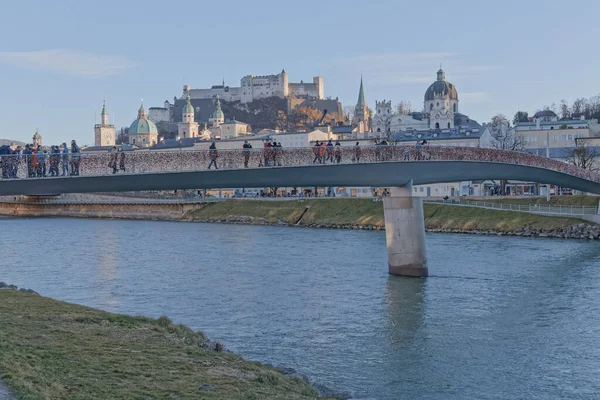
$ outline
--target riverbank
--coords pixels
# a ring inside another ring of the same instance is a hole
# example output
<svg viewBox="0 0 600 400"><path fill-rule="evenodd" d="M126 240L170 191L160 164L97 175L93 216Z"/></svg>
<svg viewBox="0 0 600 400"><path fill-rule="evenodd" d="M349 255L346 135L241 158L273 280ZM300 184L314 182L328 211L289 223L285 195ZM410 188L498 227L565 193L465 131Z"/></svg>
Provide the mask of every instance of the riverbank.
<svg viewBox="0 0 600 400"><path fill-rule="evenodd" d="M383 204L370 198L339 199L306 199L279 201L267 200L228 200L208 203L186 204L166 204L146 202L136 203L121 202L98 204L91 202L58 204L29 202L9 203L0 203L0 215L20 217L56 217L153 220L245 224L293 226L316 228L381 230L385 228ZM428 232L491 235L532 236L597 240L600 236L600 225L575 218L540 215L528 213L439 204L424 204L425 227ZM590 203L597 199L583 197L581 202Z"/></svg>
<svg viewBox="0 0 600 400"><path fill-rule="evenodd" d="M210 342L201 332L195 332L183 325L175 325L166 317L155 319L114 314L14 290L4 288L0 293L0 377L22 398L35 399L90 398L127 399L313 399L321 398L305 379L287 375L281 370L245 360L235 354L223 350L222 344Z"/></svg>
<svg viewBox="0 0 600 400"><path fill-rule="evenodd" d="M319 199L310 200L278 202L254 200L245 201L231 200L206 205L200 208L186 212L182 220L199 222L298 226L314 228L384 230L385 226L382 202L375 202L371 199ZM532 237L531 236L597 240L600 236L600 225L573 218L543 216L529 213L493 210L472 207L454 206L439 204L424 204L425 227L428 232L518 236Z"/></svg>

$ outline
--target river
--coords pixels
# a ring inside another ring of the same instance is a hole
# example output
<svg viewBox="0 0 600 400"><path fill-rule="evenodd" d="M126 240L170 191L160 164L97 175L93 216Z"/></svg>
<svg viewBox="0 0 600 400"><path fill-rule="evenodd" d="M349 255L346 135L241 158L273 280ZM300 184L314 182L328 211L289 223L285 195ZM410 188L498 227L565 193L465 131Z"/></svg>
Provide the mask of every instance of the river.
<svg viewBox="0 0 600 400"><path fill-rule="evenodd" d="M1 248L0 280L39 291L42 295L116 312L154 316L167 315L176 322L187 324L250 359L296 369L318 383L358 398L398 399L593 399L600 393L600 246L594 242L456 235L427 235L430 278L414 279L388 276L384 232L139 221L64 219L4 219L0 221Z"/></svg>

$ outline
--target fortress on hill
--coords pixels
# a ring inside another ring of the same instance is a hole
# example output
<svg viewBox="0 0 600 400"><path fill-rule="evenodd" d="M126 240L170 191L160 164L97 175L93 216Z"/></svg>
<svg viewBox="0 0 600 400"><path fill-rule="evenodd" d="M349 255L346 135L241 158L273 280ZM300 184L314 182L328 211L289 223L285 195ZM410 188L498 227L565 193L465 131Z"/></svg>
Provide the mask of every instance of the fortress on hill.
<svg viewBox="0 0 600 400"><path fill-rule="evenodd" d="M283 69L280 74L262 76L248 75L241 78L240 87L234 87L226 86L224 80L221 85L217 85L207 89L192 89L187 84L184 88L184 96L188 91L191 99L205 99L219 97L223 100L232 102L239 101L242 103L249 103L255 100L264 98L273 97L285 98L289 96L299 98L309 98L321 100L324 99L324 82L323 77L314 77L312 83L290 83L288 75Z"/></svg>

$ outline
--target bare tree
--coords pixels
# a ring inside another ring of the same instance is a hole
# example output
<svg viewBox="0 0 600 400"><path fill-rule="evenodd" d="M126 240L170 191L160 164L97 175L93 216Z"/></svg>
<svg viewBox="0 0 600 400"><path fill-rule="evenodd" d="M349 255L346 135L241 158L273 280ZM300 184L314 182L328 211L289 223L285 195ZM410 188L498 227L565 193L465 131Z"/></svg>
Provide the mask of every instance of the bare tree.
<svg viewBox="0 0 600 400"><path fill-rule="evenodd" d="M347 105L348 106L344 106L343 111L345 121L349 123L354 119L355 109L355 107Z"/></svg>
<svg viewBox="0 0 600 400"><path fill-rule="evenodd" d="M585 112L586 105L587 103L587 99L583 98L578 98L573 102L572 109L572 113L575 114L581 114Z"/></svg>
<svg viewBox="0 0 600 400"><path fill-rule="evenodd" d="M581 139L577 141L577 146L566 151L566 160L570 163L581 168L593 171L599 170L600 164L600 152L596 146L594 146L591 140L586 138L587 139Z"/></svg>
<svg viewBox="0 0 600 400"><path fill-rule="evenodd" d="M571 111L566 100L562 99L560 105L560 111L561 119L570 119L571 117Z"/></svg>
<svg viewBox="0 0 600 400"><path fill-rule="evenodd" d="M492 118L491 127L491 138L492 136L491 146L498 149L518 151L524 149L525 143L523 136L517 133L517 131L510 125L510 121L502 114L498 114Z"/></svg>
<svg viewBox="0 0 600 400"><path fill-rule="evenodd" d="M399 114L403 115L407 115L411 113L412 111L412 107L410 101L406 101L402 100L396 106L396 110Z"/></svg>

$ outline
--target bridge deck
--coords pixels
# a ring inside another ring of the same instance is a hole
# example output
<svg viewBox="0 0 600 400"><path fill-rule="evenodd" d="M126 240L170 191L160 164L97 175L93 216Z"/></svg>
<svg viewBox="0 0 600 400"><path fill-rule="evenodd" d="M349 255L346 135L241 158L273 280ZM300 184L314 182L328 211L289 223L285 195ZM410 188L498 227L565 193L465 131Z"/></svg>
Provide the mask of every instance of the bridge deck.
<svg viewBox="0 0 600 400"><path fill-rule="evenodd" d="M524 153L492 149L424 146L420 148L397 146L342 147L255 150L181 151L136 151L132 152L71 155L46 155L44 163L47 175L60 172L64 163L68 164L70 171L77 172L76 176L41 177L42 171L38 157L13 155L1 157L3 178L0 182L0 195L30 194L35 195L85 192L243 187L298 186L400 186L412 180L417 184L487 179L512 179L554 184L593 193L600 193L600 174L555 160Z"/></svg>

